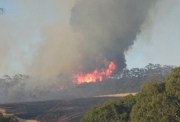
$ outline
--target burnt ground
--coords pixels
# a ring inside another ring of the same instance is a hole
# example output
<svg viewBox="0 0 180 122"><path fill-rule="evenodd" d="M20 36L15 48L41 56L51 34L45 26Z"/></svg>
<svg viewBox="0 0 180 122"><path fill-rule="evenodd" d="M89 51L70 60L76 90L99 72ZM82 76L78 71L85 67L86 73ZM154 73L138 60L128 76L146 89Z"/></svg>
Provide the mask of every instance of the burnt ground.
<svg viewBox="0 0 180 122"><path fill-rule="evenodd" d="M98 105L108 100L116 100L121 98L117 97L113 97L115 98L109 97L92 97L90 98L80 98L76 99L56 100L46 101L30 102L16 103L0 104L0 108L6 109L7 113L13 113L18 117L24 119L33 119L38 120L44 122L79 122L82 117L88 109L95 105Z"/></svg>

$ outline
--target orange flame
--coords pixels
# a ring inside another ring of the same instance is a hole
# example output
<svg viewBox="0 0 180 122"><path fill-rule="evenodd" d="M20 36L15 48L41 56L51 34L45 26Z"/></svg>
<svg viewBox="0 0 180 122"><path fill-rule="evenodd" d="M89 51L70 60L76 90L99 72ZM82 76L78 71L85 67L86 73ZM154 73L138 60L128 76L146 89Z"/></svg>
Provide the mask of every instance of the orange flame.
<svg viewBox="0 0 180 122"><path fill-rule="evenodd" d="M91 73L89 73L85 74L81 72L82 73L74 74L73 77L75 80L73 82L77 84L89 83L91 82L102 81L104 79L109 77L113 72L116 68L116 66L114 62L110 62L107 69L95 70Z"/></svg>

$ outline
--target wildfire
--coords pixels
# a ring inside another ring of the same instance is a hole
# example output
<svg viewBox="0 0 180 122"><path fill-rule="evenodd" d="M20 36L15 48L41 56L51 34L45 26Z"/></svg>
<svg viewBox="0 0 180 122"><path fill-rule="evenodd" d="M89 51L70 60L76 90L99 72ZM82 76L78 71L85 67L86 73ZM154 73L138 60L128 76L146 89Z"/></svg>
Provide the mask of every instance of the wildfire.
<svg viewBox="0 0 180 122"><path fill-rule="evenodd" d="M108 78L113 72L116 68L116 66L114 62L110 62L107 69L95 70L91 73L89 73L85 74L81 72L82 73L74 74L73 76L74 80L73 82L77 84L88 83L92 82L101 81L104 79Z"/></svg>

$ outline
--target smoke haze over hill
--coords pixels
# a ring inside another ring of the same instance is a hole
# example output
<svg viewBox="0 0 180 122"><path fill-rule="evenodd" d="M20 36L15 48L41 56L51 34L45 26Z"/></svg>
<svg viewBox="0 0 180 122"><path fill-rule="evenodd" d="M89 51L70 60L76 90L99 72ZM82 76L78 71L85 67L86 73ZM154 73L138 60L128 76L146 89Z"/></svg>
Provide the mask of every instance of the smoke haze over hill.
<svg viewBox="0 0 180 122"><path fill-rule="evenodd" d="M148 45L147 41L152 39L148 36L150 32L151 28L154 23L159 22L158 16L162 16L166 12L171 10L178 0L174 0L169 4L168 0L89 0L53 0L53 2L46 0L38 0L40 1L33 0L26 2L22 0L18 1L6 1L0 0L5 11L0 17L0 75L10 75L15 76L15 74L27 74L30 76L30 80L28 79L25 86L24 82L5 83L5 86L13 86L6 89L11 89L13 94L21 94L21 92L29 94L29 99L40 96L46 95L53 96L58 96L60 91L64 89L68 86L73 89L72 77L73 73L79 72L88 73L93 71L96 69L107 69L109 62L113 61L117 66L115 74L121 72L127 66L125 56L126 52L130 50L139 35L146 38L142 41L147 45ZM4 100L6 95L2 96ZM136 58L136 55L132 55Z"/></svg>
<svg viewBox="0 0 180 122"><path fill-rule="evenodd" d="M60 75L52 82L48 82L44 84L41 83L26 75L19 74L11 77L11 76L6 75L2 78L0 78L0 102L10 102L31 101L42 100L71 98L88 97L93 97L93 96L109 94L122 93L137 92L139 91L141 86L145 83L154 81L165 81L166 78L173 67L165 65L166 66L162 66L158 64L154 65L155 64L150 64L145 67L140 69L138 68L134 68L129 70L125 68L122 72L117 74L112 77L101 82L90 83L78 84L74 84L69 77L69 75ZM67 86L62 86L65 85Z"/></svg>

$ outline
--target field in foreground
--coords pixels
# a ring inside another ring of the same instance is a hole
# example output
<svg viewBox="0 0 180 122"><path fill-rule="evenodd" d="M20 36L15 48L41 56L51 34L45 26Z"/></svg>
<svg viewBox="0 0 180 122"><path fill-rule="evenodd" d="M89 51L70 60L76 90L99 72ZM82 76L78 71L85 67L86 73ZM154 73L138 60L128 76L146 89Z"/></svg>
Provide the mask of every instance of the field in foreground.
<svg viewBox="0 0 180 122"><path fill-rule="evenodd" d="M86 98L71 99L61 100L42 101L34 102L14 103L5 104L1 104L0 107L1 108L6 109L7 113L13 113L18 117L24 119L31 119L38 120L44 122L79 122L82 117L88 109L94 105L97 105L102 103L108 100L120 99L121 95L117 96L113 96L109 97L110 96L105 96Z"/></svg>

